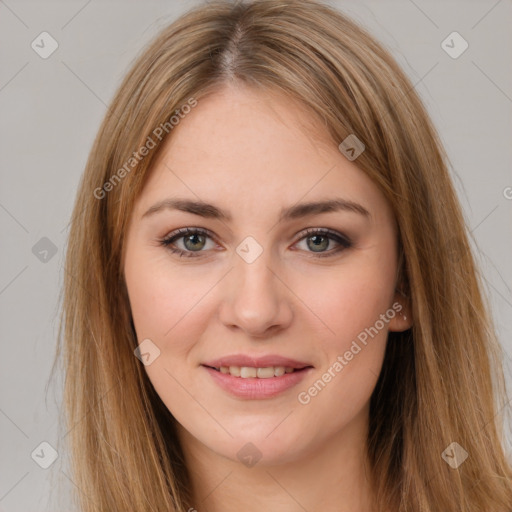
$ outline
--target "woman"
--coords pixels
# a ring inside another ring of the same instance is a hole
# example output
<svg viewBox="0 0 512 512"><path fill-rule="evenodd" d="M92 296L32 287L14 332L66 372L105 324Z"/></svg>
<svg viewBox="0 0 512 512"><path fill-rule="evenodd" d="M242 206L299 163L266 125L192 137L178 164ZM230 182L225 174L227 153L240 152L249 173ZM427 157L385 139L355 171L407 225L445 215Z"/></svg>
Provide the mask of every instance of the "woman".
<svg viewBox="0 0 512 512"><path fill-rule="evenodd" d="M338 12L313 0L264 0L251 3L216 2L194 9L163 30L139 58L119 88L94 143L73 212L66 268L62 346L66 373L65 404L81 510L282 510L502 512L512 509L511 469L502 447L498 404L506 403L500 352L487 312L459 206L447 170L447 160L431 122L412 86L389 54L363 30Z"/></svg>

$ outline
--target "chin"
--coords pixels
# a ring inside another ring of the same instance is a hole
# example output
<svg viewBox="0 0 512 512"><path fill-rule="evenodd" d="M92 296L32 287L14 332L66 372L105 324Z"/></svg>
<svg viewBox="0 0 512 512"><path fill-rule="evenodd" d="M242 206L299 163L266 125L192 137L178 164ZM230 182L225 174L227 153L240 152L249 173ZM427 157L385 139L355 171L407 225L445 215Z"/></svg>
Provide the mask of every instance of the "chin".
<svg viewBox="0 0 512 512"><path fill-rule="evenodd" d="M234 438L224 439L222 443L211 440L207 444L211 450L216 452L220 455L233 461L244 465L249 468L255 465L259 467L268 466L276 466L292 462L298 460L308 452L308 446L304 446L305 439L303 435L296 435L284 430L278 435L274 432L268 436L272 429L259 429L253 428L254 434L249 431L245 431L243 435L235 436Z"/></svg>

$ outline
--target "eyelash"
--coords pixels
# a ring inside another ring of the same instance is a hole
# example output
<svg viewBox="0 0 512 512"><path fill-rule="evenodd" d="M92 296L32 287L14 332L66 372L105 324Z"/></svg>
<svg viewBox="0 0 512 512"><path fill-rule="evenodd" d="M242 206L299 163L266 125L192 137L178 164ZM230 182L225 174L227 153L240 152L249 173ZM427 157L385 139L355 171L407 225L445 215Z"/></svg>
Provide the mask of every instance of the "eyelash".
<svg viewBox="0 0 512 512"><path fill-rule="evenodd" d="M175 241L188 235L199 234L213 239L212 235L209 231L202 228L182 228L159 240L161 245L165 247L173 253L185 257L200 257L200 253L206 251L196 251L197 255L192 251L185 251L178 249L172 245ZM301 234L301 238L296 243L304 239L314 235L321 236L326 236L330 239L335 241L341 246L326 253L315 253L310 251L318 257L328 257L333 256L346 249L352 247L352 242L347 236L324 228L309 228Z"/></svg>

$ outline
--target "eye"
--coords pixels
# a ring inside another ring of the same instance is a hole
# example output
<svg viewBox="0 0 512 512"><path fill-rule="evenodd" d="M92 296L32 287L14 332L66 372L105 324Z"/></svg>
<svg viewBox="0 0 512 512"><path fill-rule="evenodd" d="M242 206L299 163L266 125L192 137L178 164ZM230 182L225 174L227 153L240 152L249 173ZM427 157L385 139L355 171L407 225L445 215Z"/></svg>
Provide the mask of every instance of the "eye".
<svg viewBox="0 0 512 512"><path fill-rule="evenodd" d="M177 254L181 257L199 257L201 252L207 247L207 240L213 238L210 232L202 228L181 228L160 240L160 244L169 249L172 253ZM301 237L297 243L306 241L306 252L310 252L314 253L319 257L326 257L331 256L351 247L352 243L346 235L327 229L315 228L311 228L301 233ZM326 251L333 241L337 244L336 248ZM183 248L176 247L176 242L181 240ZM215 245L212 240L213 247L210 247L211 250Z"/></svg>
<svg viewBox="0 0 512 512"><path fill-rule="evenodd" d="M195 257L200 256L193 253L201 252L206 245L206 239L211 237L209 231L201 228L182 228L172 233L159 242L166 247L172 252L180 256L191 257ZM184 248L182 249L175 247L175 242L181 239L183 239L182 243Z"/></svg>
<svg viewBox="0 0 512 512"><path fill-rule="evenodd" d="M352 247L352 242L346 235L323 228L309 228L304 232L302 233L299 242L305 241L306 248L313 250L306 252L313 252L319 257L327 257L332 256L348 248ZM338 245L333 249L326 251L327 249L333 241Z"/></svg>

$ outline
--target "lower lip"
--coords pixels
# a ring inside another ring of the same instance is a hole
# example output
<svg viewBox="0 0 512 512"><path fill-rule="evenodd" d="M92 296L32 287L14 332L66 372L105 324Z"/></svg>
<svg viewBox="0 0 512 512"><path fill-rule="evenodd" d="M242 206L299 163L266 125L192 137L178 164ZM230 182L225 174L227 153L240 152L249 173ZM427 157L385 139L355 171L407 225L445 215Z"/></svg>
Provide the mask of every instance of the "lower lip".
<svg viewBox="0 0 512 512"><path fill-rule="evenodd" d="M303 380L312 368L311 367L290 373L286 373L282 376L263 379L261 378L247 378L235 377L229 374L225 374L209 367L203 366L221 388L235 396L240 398L253 399L265 399L274 397L296 385Z"/></svg>

